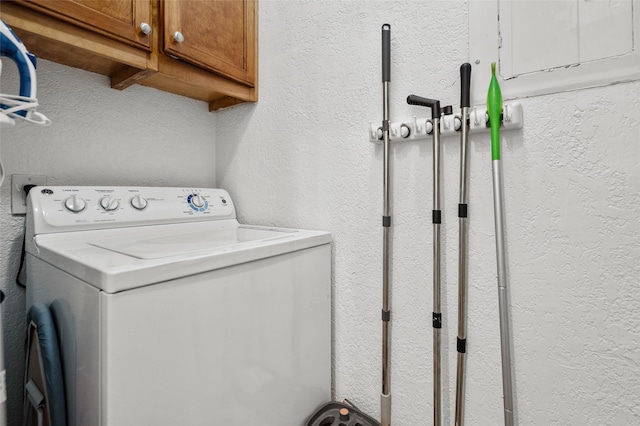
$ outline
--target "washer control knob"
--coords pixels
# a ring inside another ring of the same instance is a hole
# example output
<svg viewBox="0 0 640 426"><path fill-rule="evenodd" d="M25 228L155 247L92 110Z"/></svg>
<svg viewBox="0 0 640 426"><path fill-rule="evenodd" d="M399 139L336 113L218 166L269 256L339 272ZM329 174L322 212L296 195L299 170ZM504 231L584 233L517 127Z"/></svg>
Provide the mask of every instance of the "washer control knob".
<svg viewBox="0 0 640 426"><path fill-rule="evenodd" d="M205 204L205 200L206 201L203 196L198 193L194 194L193 194L191 198L191 202L194 206L198 208L202 208Z"/></svg>
<svg viewBox="0 0 640 426"><path fill-rule="evenodd" d="M141 197L139 194L135 196L130 200L131 206L138 210L142 210L146 208L148 206L148 202L145 198Z"/></svg>
<svg viewBox="0 0 640 426"><path fill-rule="evenodd" d="M72 212L77 213L83 211L86 207L87 204L86 201L76 195L72 195L72 196L68 198L64 201L64 205L66 209Z"/></svg>
<svg viewBox="0 0 640 426"><path fill-rule="evenodd" d="M111 196L104 196L100 201L100 206L106 211L113 211L118 209L119 207L119 202L115 197Z"/></svg>

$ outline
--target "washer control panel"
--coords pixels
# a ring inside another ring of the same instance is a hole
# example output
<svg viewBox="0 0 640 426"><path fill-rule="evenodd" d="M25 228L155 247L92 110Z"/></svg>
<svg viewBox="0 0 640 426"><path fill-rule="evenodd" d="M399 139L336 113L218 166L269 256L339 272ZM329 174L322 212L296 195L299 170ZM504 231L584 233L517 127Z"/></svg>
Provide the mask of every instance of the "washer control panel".
<svg viewBox="0 0 640 426"><path fill-rule="evenodd" d="M95 229L156 224L188 222L193 221L235 219L235 210L231 199L225 190L213 188L122 187L92 187L45 186L33 188L30 192L28 213L36 224L41 223L54 229L47 232L60 232L64 230Z"/></svg>

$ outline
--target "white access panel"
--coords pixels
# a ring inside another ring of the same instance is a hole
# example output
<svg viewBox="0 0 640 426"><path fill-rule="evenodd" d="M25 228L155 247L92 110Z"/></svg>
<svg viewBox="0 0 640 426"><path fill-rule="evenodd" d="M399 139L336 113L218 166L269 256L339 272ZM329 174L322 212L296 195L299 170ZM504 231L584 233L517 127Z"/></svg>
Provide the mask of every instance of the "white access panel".
<svg viewBox="0 0 640 426"><path fill-rule="evenodd" d="M470 0L469 5L469 30L470 62L473 67L471 86L471 103L486 103L486 93L491 76L490 62L496 62L504 100L605 85L640 79L640 0L552 0Z"/></svg>
<svg viewBox="0 0 640 426"><path fill-rule="evenodd" d="M637 22L633 21L638 19L638 15L634 15L634 8L640 7L640 3L629 1L607 1L599 0L597 1L584 1L579 3L578 18L578 23L580 34L578 38L579 45L578 47L581 63L616 57L631 54L640 47L634 44L634 28L640 28ZM635 63L640 67L640 59Z"/></svg>
<svg viewBox="0 0 640 426"><path fill-rule="evenodd" d="M501 42L499 53L500 71L503 78L507 79L531 73L581 64L591 61L606 59L633 53L633 16L632 3L628 1L611 2L607 1L509 1L499 0L499 27Z"/></svg>

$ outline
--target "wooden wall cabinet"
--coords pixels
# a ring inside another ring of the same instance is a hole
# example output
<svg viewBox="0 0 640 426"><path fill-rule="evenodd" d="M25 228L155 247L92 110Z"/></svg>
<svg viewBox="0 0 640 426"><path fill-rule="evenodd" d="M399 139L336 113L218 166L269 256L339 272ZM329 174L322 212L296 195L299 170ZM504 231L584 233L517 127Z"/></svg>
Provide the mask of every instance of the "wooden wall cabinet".
<svg viewBox="0 0 640 426"><path fill-rule="evenodd" d="M255 102L258 98L257 75L257 0L11 0L3 0L0 6L0 16L18 35L30 51L38 57L109 76L113 88L122 90L136 83L207 102L211 111L245 102Z"/></svg>

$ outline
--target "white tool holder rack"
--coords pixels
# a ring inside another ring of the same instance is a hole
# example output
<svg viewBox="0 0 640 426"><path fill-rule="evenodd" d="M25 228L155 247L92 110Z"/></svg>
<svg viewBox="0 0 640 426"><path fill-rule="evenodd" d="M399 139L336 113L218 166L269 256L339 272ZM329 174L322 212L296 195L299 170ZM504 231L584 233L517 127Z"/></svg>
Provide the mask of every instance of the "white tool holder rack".
<svg viewBox="0 0 640 426"><path fill-rule="evenodd" d="M426 140L431 140L433 126L431 118L422 118L414 117L410 119L402 121L395 121L390 123L390 133L389 137L391 142ZM523 122L523 109L521 104L517 102L503 104L501 130L509 130L522 128ZM488 115L485 107L472 106L469 109L470 134L489 132L488 121ZM450 115L442 115L440 121L441 136L444 137L454 135L459 135L459 130L461 126L461 114L452 114ZM382 143L382 126L371 123L369 131L369 140L373 143Z"/></svg>

